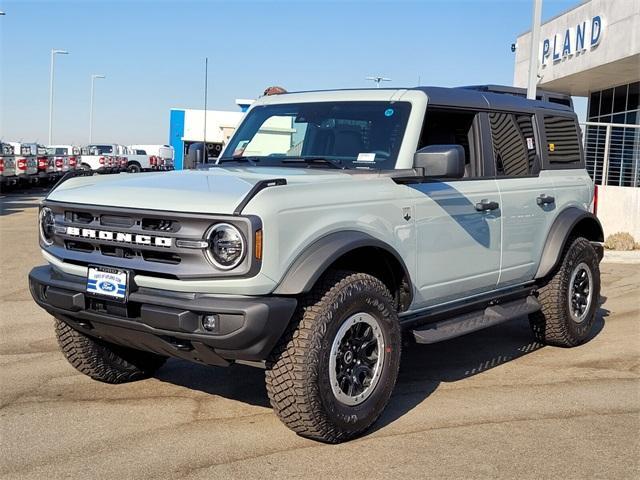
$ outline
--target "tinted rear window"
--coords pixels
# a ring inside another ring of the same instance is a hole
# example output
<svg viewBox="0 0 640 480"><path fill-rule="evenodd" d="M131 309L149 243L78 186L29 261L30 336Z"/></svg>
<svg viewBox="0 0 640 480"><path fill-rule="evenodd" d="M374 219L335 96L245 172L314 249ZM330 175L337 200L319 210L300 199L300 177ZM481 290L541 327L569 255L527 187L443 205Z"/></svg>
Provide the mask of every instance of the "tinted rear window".
<svg viewBox="0 0 640 480"><path fill-rule="evenodd" d="M533 172L536 155L536 150L532 119L531 115L491 112L489 116L494 154L496 165L496 171L499 176L526 176Z"/></svg>
<svg viewBox="0 0 640 480"><path fill-rule="evenodd" d="M546 146L547 156L551 164L562 165L580 163L580 149L579 136L576 123L574 119L569 117L553 116L544 116L544 127L546 135L547 144Z"/></svg>

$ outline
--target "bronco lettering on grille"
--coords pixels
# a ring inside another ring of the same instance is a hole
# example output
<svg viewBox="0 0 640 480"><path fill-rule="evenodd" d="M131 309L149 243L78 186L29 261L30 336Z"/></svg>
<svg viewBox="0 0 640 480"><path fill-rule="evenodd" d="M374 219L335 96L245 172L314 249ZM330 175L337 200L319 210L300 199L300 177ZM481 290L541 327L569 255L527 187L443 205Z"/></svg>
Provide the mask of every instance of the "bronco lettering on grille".
<svg viewBox="0 0 640 480"><path fill-rule="evenodd" d="M92 239L111 241L141 245L164 247L171 247L173 239L168 237L162 237L140 234L135 234L102 230L90 229L69 226L65 229L67 235Z"/></svg>

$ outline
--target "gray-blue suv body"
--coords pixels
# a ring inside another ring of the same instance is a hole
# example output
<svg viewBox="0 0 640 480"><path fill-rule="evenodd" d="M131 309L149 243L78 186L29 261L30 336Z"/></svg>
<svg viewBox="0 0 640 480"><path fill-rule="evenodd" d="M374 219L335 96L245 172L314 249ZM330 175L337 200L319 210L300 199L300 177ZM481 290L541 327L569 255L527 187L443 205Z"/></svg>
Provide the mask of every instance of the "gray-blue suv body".
<svg viewBox="0 0 640 480"><path fill-rule="evenodd" d="M35 301L54 316L61 349L74 367L97 380L117 383L151 376L169 356L222 367L238 361L265 367L268 396L281 420L300 435L337 443L360 434L376 420L389 400L398 373L402 331L421 344L441 341L528 314L535 337L546 344L570 347L588 340L598 309L603 231L592 211L594 185L586 171L578 123L569 98L541 91L538 100L526 100L522 91L508 87L480 86L461 88L374 89L307 92L267 96L255 101L213 167L199 170L71 178L58 185L45 199L39 212L40 244L47 264L30 271L30 288Z"/></svg>

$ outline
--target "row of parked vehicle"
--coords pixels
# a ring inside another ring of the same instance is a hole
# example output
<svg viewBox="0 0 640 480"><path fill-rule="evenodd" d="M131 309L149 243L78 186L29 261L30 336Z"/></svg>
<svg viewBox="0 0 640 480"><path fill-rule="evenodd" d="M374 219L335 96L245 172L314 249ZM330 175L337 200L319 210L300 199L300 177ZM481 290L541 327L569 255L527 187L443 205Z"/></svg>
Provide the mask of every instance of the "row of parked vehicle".
<svg viewBox="0 0 640 480"><path fill-rule="evenodd" d="M0 188L4 189L16 185L46 185L57 181L65 174L71 171L80 170L105 174L125 172L136 173L144 171L160 171L173 170L174 166L173 162L174 154L173 147L166 145L142 145L96 144L83 147L71 145L55 145L45 146L37 143L1 142L0 147Z"/></svg>

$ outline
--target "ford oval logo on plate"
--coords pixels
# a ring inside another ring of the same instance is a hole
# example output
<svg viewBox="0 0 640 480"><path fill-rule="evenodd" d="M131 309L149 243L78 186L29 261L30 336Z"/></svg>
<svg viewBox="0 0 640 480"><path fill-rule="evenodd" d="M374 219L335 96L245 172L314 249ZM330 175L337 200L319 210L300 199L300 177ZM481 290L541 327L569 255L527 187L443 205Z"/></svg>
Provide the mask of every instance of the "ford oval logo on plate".
<svg viewBox="0 0 640 480"><path fill-rule="evenodd" d="M101 281L98 285L99 288L104 291L110 293L116 290L116 285L110 282L106 281Z"/></svg>

